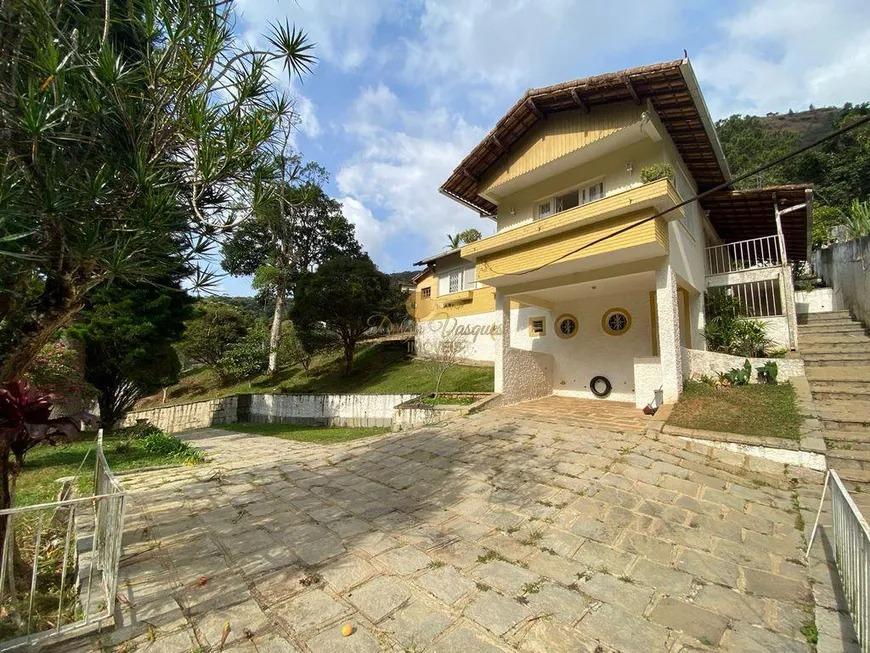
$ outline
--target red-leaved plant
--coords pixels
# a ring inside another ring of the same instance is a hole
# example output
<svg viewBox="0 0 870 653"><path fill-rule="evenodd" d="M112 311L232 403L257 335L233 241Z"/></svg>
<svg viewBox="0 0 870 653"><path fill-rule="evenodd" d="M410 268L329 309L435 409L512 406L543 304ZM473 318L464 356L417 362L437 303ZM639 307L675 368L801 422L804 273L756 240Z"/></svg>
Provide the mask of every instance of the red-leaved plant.
<svg viewBox="0 0 870 653"><path fill-rule="evenodd" d="M80 420L70 417L51 418L52 404L51 395L30 388L26 382L16 381L7 384L0 389L0 509L12 508L12 482L24 464L26 453L33 447L43 443L52 444L68 439L78 433ZM0 519L0 547L5 536L6 519Z"/></svg>

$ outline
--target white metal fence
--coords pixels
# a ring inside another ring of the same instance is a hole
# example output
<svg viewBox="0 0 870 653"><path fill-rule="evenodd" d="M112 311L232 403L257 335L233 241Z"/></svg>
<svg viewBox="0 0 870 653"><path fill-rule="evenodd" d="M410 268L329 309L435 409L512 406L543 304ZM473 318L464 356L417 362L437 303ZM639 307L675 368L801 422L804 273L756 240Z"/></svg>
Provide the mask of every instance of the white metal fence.
<svg viewBox="0 0 870 653"><path fill-rule="evenodd" d="M726 286L731 294L740 301L740 312L746 317L758 318L784 316L784 309L780 289L779 278L736 284Z"/></svg>
<svg viewBox="0 0 870 653"><path fill-rule="evenodd" d="M830 489L831 501L833 546L836 558L836 564L846 600L855 628L861 649L865 653L870 653L870 528L835 470L828 470L826 477L819 511L807 551L808 556L816 534L826 492Z"/></svg>
<svg viewBox="0 0 870 653"><path fill-rule="evenodd" d="M724 274L752 269L757 269L775 267L783 264L779 239L776 235L762 237L718 245L706 248L706 275Z"/></svg>
<svg viewBox="0 0 870 653"><path fill-rule="evenodd" d="M105 459L100 430L95 447L94 491L92 496L62 499L54 502L0 510L0 519L5 521L5 532L0 560L0 607L3 611L0 651L21 649L81 632L111 620L115 606L123 529L125 494Z"/></svg>

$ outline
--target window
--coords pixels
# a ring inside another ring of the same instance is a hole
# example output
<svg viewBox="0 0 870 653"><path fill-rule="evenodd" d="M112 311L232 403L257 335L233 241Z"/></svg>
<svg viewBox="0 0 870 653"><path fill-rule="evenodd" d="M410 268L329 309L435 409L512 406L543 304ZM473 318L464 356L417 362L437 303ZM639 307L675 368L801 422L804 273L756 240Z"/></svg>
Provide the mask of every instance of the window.
<svg viewBox="0 0 870 653"><path fill-rule="evenodd" d="M574 316L569 314L565 314L557 317L555 324L555 332L560 338L567 339L574 337L578 330L577 318Z"/></svg>
<svg viewBox="0 0 870 653"><path fill-rule="evenodd" d="M529 335L533 337L539 337L545 335L545 317L533 317L529 319L528 327L529 331Z"/></svg>
<svg viewBox="0 0 870 653"><path fill-rule="evenodd" d="M461 270L454 270L449 273L448 292L450 293L454 293L459 291L461 287L461 283L462 275Z"/></svg>
<svg viewBox="0 0 870 653"><path fill-rule="evenodd" d="M421 293L421 295L423 299L427 299L431 298L431 287L426 287L422 288Z"/></svg>
<svg viewBox="0 0 870 653"><path fill-rule="evenodd" d="M612 308L605 312L602 318L602 329L609 335L622 335L630 329L631 323L631 316L625 309L619 308Z"/></svg>
<svg viewBox="0 0 870 653"><path fill-rule="evenodd" d="M600 199L604 196L603 180L590 185L587 185L558 194L537 203L537 219L544 218L550 215L573 208L580 205Z"/></svg>
<svg viewBox="0 0 870 653"><path fill-rule="evenodd" d="M463 290L472 290L476 288L475 277L475 269L473 266L463 270Z"/></svg>

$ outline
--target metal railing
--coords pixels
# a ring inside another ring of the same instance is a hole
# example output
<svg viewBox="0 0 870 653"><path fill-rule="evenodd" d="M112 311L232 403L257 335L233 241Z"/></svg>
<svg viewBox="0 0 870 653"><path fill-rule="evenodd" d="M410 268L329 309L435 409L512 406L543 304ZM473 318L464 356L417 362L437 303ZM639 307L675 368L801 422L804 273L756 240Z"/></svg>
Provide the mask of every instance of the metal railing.
<svg viewBox="0 0 870 653"><path fill-rule="evenodd" d="M826 476L819 510L807 550L808 558L816 534L827 490L830 488L833 543L837 568L844 594L852 619L861 649L865 653L870 653L870 528L836 471L829 469Z"/></svg>
<svg viewBox="0 0 870 653"><path fill-rule="evenodd" d="M0 520L5 520L5 533L0 560L0 596L6 639L0 642L0 650L14 650L61 639L109 622L114 615L124 520L125 494L106 461L99 431L95 448L94 492L92 496L77 498L62 498L54 502L0 510Z"/></svg>
<svg viewBox="0 0 870 653"><path fill-rule="evenodd" d="M706 248L706 272L707 276L735 272L752 269L758 269L776 267L782 265L783 261L778 235L772 235L763 237L727 243Z"/></svg>
<svg viewBox="0 0 870 653"><path fill-rule="evenodd" d="M730 294L738 299L740 303L740 314L745 317L756 318L778 317L784 315L784 309L780 291L779 278L728 285L724 286Z"/></svg>

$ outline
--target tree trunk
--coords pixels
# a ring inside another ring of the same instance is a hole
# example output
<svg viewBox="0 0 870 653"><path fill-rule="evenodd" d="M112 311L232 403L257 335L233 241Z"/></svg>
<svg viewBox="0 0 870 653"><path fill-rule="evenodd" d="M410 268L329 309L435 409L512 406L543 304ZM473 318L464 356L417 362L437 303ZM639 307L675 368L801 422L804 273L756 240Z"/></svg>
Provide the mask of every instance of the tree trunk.
<svg viewBox="0 0 870 653"><path fill-rule="evenodd" d="M8 509L12 507L11 479L13 467L13 463L10 459L11 452L5 443L0 449L0 510L4 509ZM6 529L10 515L0 517L0 551L5 541Z"/></svg>
<svg viewBox="0 0 870 653"><path fill-rule="evenodd" d="M353 365L353 358L355 346L355 342L351 340L345 340L344 345L345 376L349 376L351 374Z"/></svg>
<svg viewBox="0 0 870 653"><path fill-rule="evenodd" d="M277 371L278 357L278 351L280 346L282 321L286 299L286 291L282 283L276 289L276 301L271 328L269 345L268 366L268 373L273 374Z"/></svg>
<svg viewBox="0 0 870 653"><path fill-rule="evenodd" d="M4 384L21 378L43 347L49 343L59 330L68 325L83 307L83 303L69 301L42 314L33 324L14 339L9 348L9 353L3 362L0 372L0 383Z"/></svg>

